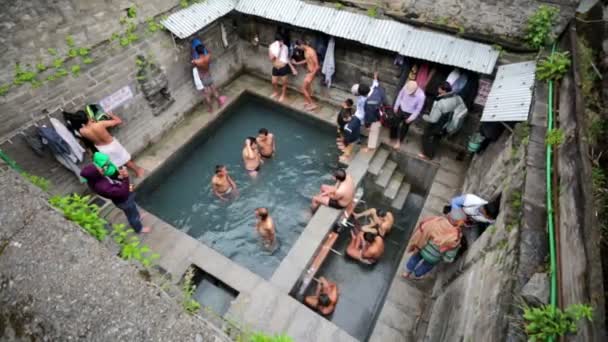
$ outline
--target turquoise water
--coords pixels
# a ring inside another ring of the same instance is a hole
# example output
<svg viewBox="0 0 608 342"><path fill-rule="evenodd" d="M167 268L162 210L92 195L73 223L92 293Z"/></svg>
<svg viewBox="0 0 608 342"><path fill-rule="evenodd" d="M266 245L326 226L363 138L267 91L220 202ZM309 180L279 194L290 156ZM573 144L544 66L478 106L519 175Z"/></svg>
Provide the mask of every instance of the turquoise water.
<svg viewBox="0 0 608 342"><path fill-rule="evenodd" d="M147 210L250 270L268 279L301 233L311 216L309 208L311 199L318 191L321 184L331 182L330 172L336 166L335 129L326 123L317 121L247 94L224 113L219 124L210 126L144 182L138 189L138 203ZM241 152L246 136L255 136L260 127L268 128L276 136L277 152L273 159L264 161L257 179L251 179L242 166ZM254 210L259 207L267 207L275 222L279 248L271 254L262 248L255 230L255 219ZM227 203L217 200L212 193L210 184L216 164L225 164L240 190L240 197Z"/></svg>

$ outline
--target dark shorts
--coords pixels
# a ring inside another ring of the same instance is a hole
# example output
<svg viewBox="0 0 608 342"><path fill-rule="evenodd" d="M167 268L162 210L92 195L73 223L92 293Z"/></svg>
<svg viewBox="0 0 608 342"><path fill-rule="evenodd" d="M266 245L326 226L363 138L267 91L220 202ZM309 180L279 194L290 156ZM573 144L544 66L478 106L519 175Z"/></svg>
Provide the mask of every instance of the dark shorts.
<svg viewBox="0 0 608 342"><path fill-rule="evenodd" d="M267 159L271 159L273 157L274 153L273 151L273 153L269 155L265 155L260 153L260 156L263 158ZM259 170L259 167L258 168Z"/></svg>
<svg viewBox="0 0 608 342"><path fill-rule="evenodd" d="M279 77L287 76L290 72L291 71L289 65L287 64L283 67L278 69L273 67L272 70L272 76Z"/></svg>
<svg viewBox="0 0 608 342"><path fill-rule="evenodd" d="M338 201L334 199L330 199L328 203L328 206L336 209L343 209L346 207L341 206L338 202Z"/></svg>
<svg viewBox="0 0 608 342"><path fill-rule="evenodd" d="M259 172L260 168L260 165L258 165L256 169L252 170L246 169L246 170L248 173Z"/></svg>

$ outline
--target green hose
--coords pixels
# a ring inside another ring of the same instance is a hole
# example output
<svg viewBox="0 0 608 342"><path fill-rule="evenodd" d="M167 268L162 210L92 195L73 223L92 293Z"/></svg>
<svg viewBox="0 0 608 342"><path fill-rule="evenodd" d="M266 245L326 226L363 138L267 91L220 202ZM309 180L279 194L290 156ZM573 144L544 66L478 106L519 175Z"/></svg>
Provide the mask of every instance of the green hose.
<svg viewBox="0 0 608 342"><path fill-rule="evenodd" d="M546 150L546 190L547 195L546 199L547 207L547 219L549 239L550 263L550 305L555 308L557 307L557 271L556 248L556 244L554 226L554 212L552 200L552 148L551 144L547 143ZM549 80L548 85L548 115L547 132L550 132L553 128L553 102L554 84L553 80ZM556 45L554 42L552 49L551 54L555 53ZM548 340L553 341L555 337L553 337Z"/></svg>

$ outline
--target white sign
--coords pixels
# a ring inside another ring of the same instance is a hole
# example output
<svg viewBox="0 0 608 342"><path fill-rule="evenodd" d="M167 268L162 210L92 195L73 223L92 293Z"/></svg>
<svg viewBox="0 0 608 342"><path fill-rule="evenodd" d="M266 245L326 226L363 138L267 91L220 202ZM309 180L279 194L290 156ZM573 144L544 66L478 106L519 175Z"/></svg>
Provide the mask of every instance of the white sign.
<svg viewBox="0 0 608 342"><path fill-rule="evenodd" d="M103 99L99 101L99 105L103 108L106 113L116 108L124 103L129 100L133 98L133 93L129 85L127 85L110 95Z"/></svg>

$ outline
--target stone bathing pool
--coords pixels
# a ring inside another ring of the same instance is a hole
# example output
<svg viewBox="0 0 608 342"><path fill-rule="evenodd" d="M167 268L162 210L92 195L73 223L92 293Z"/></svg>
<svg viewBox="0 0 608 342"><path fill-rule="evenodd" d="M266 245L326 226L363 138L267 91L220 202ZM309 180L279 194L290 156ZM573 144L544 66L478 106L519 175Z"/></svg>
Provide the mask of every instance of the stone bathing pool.
<svg viewBox="0 0 608 342"><path fill-rule="evenodd" d="M176 153L138 187L139 204L148 211L239 264L268 280L305 227L311 216L309 208L310 200L322 183L331 182L330 171L336 167L335 129L329 124L293 111L251 94L244 94ZM260 127L265 127L275 134L277 145L277 154L274 158L265 162L257 179L252 180L242 166L241 153L246 136L256 136ZM225 164L240 190L240 198L223 204L212 193L210 183L216 164ZM267 207L276 224L279 247L271 254L263 249L256 232L254 210L258 207Z"/></svg>

